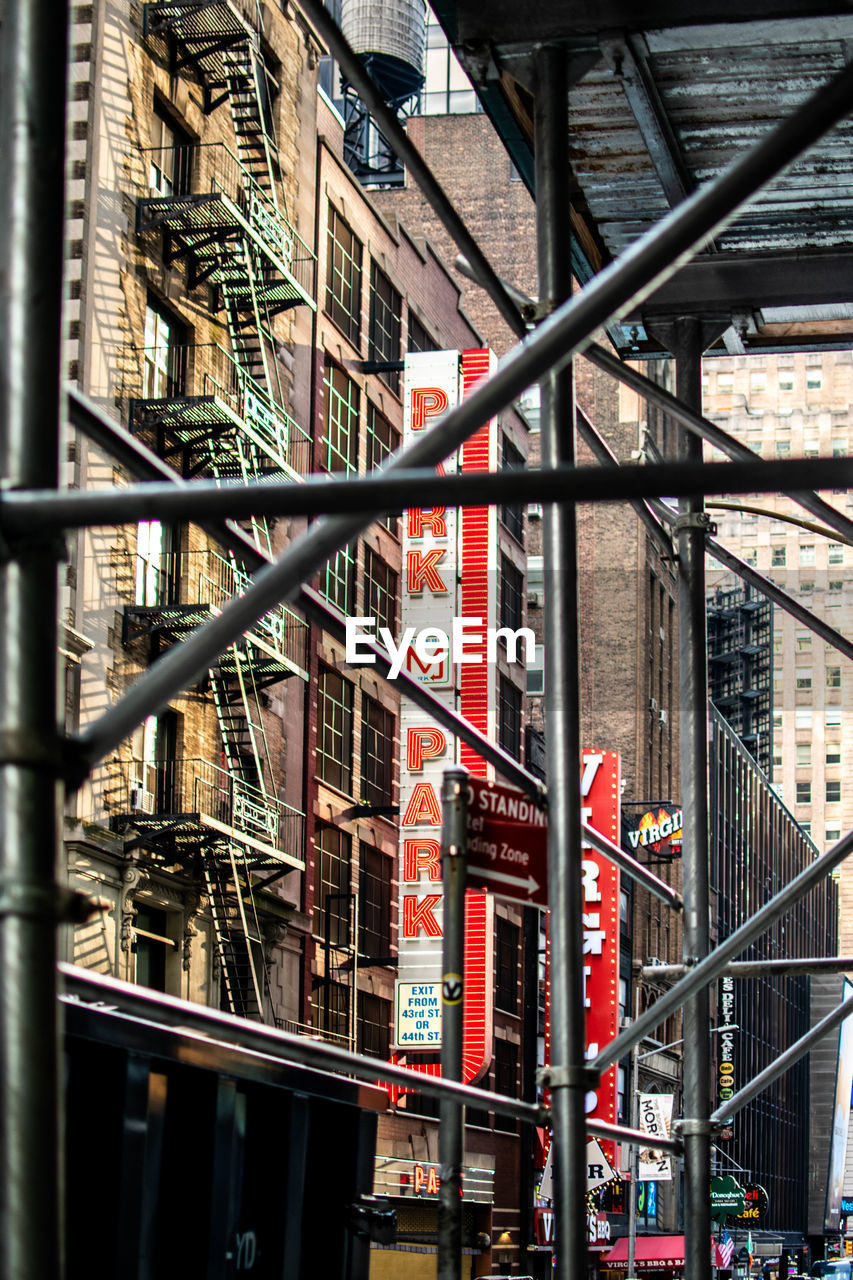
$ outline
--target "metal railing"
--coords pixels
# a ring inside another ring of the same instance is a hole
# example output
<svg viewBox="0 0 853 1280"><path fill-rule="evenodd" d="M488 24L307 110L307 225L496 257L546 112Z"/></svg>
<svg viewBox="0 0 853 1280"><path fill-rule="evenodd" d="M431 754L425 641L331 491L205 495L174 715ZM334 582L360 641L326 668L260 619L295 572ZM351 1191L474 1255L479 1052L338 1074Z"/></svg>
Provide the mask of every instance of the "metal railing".
<svg viewBox="0 0 853 1280"><path fill-rule="evenodd" d="M146 223L184 208L188 210L212 196L221 196L230 201L273 258L284 267L287 273L313 301L316 279L316 256L240 160L223 142L143 149L141 153L146 172L146 181L140 190L140 229L145 229Z"/></svg>
<svg viewBox="0 0 853 1280"><path fill-rule="evenodd" d="M171 758L157 763L129 760L107 762L92 772L86 813L80 816L95 822L123 818L132 823L135 814L149 829L152 821L171 819L178 815L198 815L202 826L204 818L210 818L234 832L237 838L246 836L289 858L303 860L305 847L305 815L300 811L264 793L228 771L200 758Z"/></svg>
<svg viewBox="0 0 853 1280"><path fill-rule="evenodd" d="M116 581L123 581L135 597L125 602L129 607L150 608L207 607L218 611L235 595L244 594L251 582L250 575L231 558L213 550L166 553L148 556L133 552L109 552L109 564ZM262 616L246 635L254 635L303 672L307 669L308 623L285 604L279 604ZM126 570L121 572L121 561L126 561Z"/></svg>

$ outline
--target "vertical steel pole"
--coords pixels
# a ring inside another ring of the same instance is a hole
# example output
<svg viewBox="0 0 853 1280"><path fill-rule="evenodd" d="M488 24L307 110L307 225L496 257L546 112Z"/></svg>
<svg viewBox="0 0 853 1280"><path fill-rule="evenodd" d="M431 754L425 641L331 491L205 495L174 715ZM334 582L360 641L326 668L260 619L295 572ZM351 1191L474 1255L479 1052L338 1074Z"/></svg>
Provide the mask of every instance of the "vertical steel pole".
<svg viewBox="0 0 853 1280"><path fill-rule="evenodd" d="M58 843L57 546L34 530L25 542L1 547L0 566L0 924L0 1222L0 1275L18 1280L53 1280L63 1274L60 1240L61 1194L56 981L58 902L56 867ZM68 4L48 5L39 0L19 0L5 6L0 57L0 429L0 458L4 483L11 487L55 489L58 483L60 350L63 244L64 119Z"/></svg>
<svg viewBox="0 0 853 1280"><path fill-rule="evenodd" d="M546 572L545 635L548 669L545 698L549 796L548 872L550 909L551 1049L550 1087L554 1141L556 1276L561 1280L574 1280L586 1274L586 1161L581 866L580 735L577 546L576 514L573 507L548 505L543 516L543 547ZM569 108L565 50L546 46L536 51L535 122L536 195L539 297L551 309L569 298L572 289L569 222ZM574 372L571 366L550 373L541 381L541 432L543 468L575 463Z"/></svg>
<svg viewBox="0 0 853 1280"><path fill-rule="evenodd" d="M704 501L700 498L679 500L678 545L681 800L687 818L682 858L684 911L683 952L685 964L693 964L707 955L710 948L709 915L709 800L707 730L707 661L704 557L706 532L703 526ZM690 1280L710 1280L710 1113L709 992L706 986L684 1004L683 1124L685 1184L685 1271ZM673 348L676 359L676 396L689 407L701 413L701 385L702 327L700 321L686 318L675 323ZM685 461L702 461L702 441L682 429L679 435L679 457Z"/></svg>
<svg viewBox="0 0 853 1280"><path fill-rule="evenodd" d="M468 791L468 773L463 767L453 767L444 771L442 788L443 834L441 855L443 888L443 949L441 1066L443 1079L462 1081L464 971L464 936ZM440 1104L439 1159L440 1175L438 1230L438 1280L460 1280L462 1237L462 1214L463 1106L457 1099L442 1097Z"/></svg>

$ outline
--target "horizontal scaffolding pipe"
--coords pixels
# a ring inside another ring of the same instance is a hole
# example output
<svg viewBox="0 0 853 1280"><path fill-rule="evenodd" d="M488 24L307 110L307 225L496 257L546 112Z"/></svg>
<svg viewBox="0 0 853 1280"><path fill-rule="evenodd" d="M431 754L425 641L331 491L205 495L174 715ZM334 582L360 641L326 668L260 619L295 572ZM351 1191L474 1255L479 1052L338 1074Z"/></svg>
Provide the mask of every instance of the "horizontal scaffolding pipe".
<svg viewBox="0 0 853 1280"><path fill-rule="evenodd" d="M679 911L683 910L683 900L680 894L613 842L583 821L582 826L583 838L586 843L604 855L637 883L644 887L671 908Z"/></svg>
<svg viewBox="0 0 853 1280"><path fill-rule="evenodd" d="M548 469L436 475L432 469L396 468L390 473L338 479L311 475L299 482L196 481L179 490L166 483L154 483L101 492L16 491L0 494L0 531L9 539L25 537L36 522L44 530L114 525L143 520L191 520L199 523L225 515L235 520L256 516L347 516L370 511L371 515L397 511L411 504L413 491L423 505L476 506L536 501L547 503L612 502L664 496L689 497L725 493L775 492L791 484L794 474L801 483L825 487L853 486L853 462L836 458L790 458L764 461L757 457L749 462L671 462L641 465L559 467Z"/></svg>
<svg viewBox="0 0 853 1280"><path fill-rule="evenodd" d="M759 459L760 455L720 427L689 407L665 389L597 344L592 344L585 351L586 357L599 368L610 374L732 459L743 462ZM853 521L813 492L805 492L802 483L793 488L787 488L782 491L800 506L817 516L848 541L853 540ZM836 488L838 485L825 485L815 481L813 488Z"/></svg>
<svg viewBox="0 0 853 1280"><path fill-rule="evenodd" d="M468 1105L534 1124L542 1124L542 1112L538 1106L474 1087L429 1076L352 1052L337 1045L258 1023L202 1005L188 1002L102 974L63 963L58 966L61 987L66 998L103 1008L108 1012L112 1008L135 1018L220 1040L279 1061L324 1071L336 1071L372 1085L390 1084L436 1098L452 1094Z"/></svg>
<svg viewBox="0 0 853 1280"><path fill-rule="evenodd" d="M618 1061L697 991L719 975L726 965L744 950L845 859L853 848L853 831L849 831L839 842L804 869L733 933L693 967L668 991L662 995L612 1041L588 1064L591 1072L600 1075L612 1064Z"/></svg>
<svg viewBox="0 0 853 1280"><path fill-rule="evenodd" d="M851 996L784 1052L750 1082L713 1112L710 1118L713 1124L721 1123L733 1115L782 1075L801 1058L824 1036L849 1016L853 1015L853 996Z"/></svg>
<svg viewBox="0 0 853 1280"><path fill-rule="evenodd" d="M727 964L719 973L719 977L746 978L829 974L853 971L853 958L837 957L817 957L817 958L737 961ZM682 964L643 965L641 976L645 979L679 979L689 972L689 967Z"/></svg>
<svg viewBox="0 0 853 1280"><path fill-rule="evenodd" d="M405 450L399 451L381 468L381 474L437 465L538 379L588 345L597 330L644 299L678 270L775 177L850 110L853 87L853 67L851 63L738 161L664 217L584 288L557 308L532 335L504 358L493 376L477 385L472 394ZM228 602L220 614L150 666L122 698L75 738L77 750L89 766L117 747L145 718L161 711L178 692L195 684L218 657L272 608L289 598L341 548L357 538L372 521L373 512L328 518L314 524L272 564L260 570L245 594Z"/></svg>
<svg viewBox="0 0 853 1280"><path fill-rule="evenodd" d="M463 741L495 767L500 775L523 791L541 807L546 804L546 786L499 746L491 742L464 718L436 698L428 688L402 669L394 681L396 690L410 699L449 732ZM139 480L163 480L174 489L183 492L192 487L146 446L76 391L69 393L69 414L74 425L122 464ZM223 520L204 522L203 527L210 537L226 550L234 552L252 572L272 562L239 525ZM345 619L313 589L303 585L294 601L311 620L325 629L339 641L345 644ZM87 763L78 759L69 748L67 764L69 785L80 785L88 771ZM387 652L380 645L365 643L376 658L375 672L388 680L391 665Z"/></svg>

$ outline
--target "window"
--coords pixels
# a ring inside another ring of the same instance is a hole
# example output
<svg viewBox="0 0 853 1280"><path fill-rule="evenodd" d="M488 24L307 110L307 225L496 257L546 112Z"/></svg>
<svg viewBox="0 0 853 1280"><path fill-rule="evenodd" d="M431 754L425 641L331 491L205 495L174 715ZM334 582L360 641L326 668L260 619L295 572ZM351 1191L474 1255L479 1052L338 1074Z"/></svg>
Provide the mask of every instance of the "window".
<svg viewBox="0 0 853 1280"><path fill-rule="evenodd" d="M330 203L328 216L326 312L355 346L359 344L361 317L361 282L362 246L348 225L334 207Z"/></svg>
<svg viewBox="0 0 853 1280"><path fill-rule="evenodd" d="M393 453L399 448L400 442L399 434L373 404L368 399L367 406L367 470L371 471L376 469ZM395 514L388 514L382 522L395 537L399 537L399 517Z"/></svg>
<svg viewBox="0 0 853 1280"><path fill-rule="evenodd" d="M827 765L835 765L841 763L841 743L828 743L826 746L826 754L825 759Z"/></svg>
<svg viewBox="0 0 853 1280"><path fill-rule="evenodd" d="M534 646L534 655L532 663L526 668L526 691L529 696L540 696L544 694L544 645L537 642Z"/></svg>
<svg viewBox="0 0 853 1280"><path fill-rule="evenodd" d="M348 986L332 981L318 980L320 985L312 994L312 1025L327 1038L332 1039L343 1044L349 1044L349 1002L350 990Z"/></svg>
<svg viewBox="0 0 853 1280"><path fill-rule="evenodd" d="M387 1060L390 1054L390 1032L392 1013L392 1002L370 993L359 990L357 1005L358 1012L357 1051L362 1054Z"/></svg>
<svg viewBox="0 0 853 1280"><path fill-rule="evenodd" d="M524 527L524 506L520 504L507 504L500 507L500 518L502 523L507 530L519 543L523 543ZM520 470L524 468L524 457L511 440L505 434L502 439L502 470Z"/></svg>
<svg viewBox="0 0 853 1280"><path fill-rule="evenodd" d="M811 782L807 781L800 782L796 782L796 804L811 804Z"/></svg>
<svg viewBox="0 0 853 1280"><path fill-rule="evenodd" d="M797 766L806 766L811 765L812 760L811 751L811 743L796 744L796 762Z"/></svg>
<svg viewBox="0 0 853 1280"><path fill-rule="evenodd" d="M831 580L828 581L828 591L833 594L840 594L843 590L843 580Z"/></svg>
<svg viewBox="0 0 853 1280"><path fill-rule="evenodd" d="M337 366L327 363L324 378L324 423L323 466L330 471L354 472L357 468L358 448L358 430L360 407L360 393L356 384Z"/></svg>
<svg viewBox="0 0 853 1280"><path fill-rule="evenodd" d="M481 110L478 99L464 70L450 47L442 29L428 10L427 43L424 90L422 94L421 109L423 114L475 113Z"/></svg>
<svg viewBox="0 0 853 1280"><path fill-rule="evenodd" d="M823 383L822 372L820 369L810 368L806 370L806 386L807 390L818 390L822 389Z"/></svg>
<svg viewBox="0 0 853 1280"><path fill-rule="evenodd" d="M350 938L351 864L351 837L337 828L320 825L315 836L313 933L334 945L348 947Z"/></svg>
<svg viewBox="0 0 853 1280"><path fill-rule="evenodd" d="M778 377L778 386L780 391L792 391L794 386L794 375L793 370L780 370Z"/></svg>
<svg viewBox="0 0 853 1280"><path fill-rule="evenodd" d="M437 344L410 308L408 320L408 349L409 353L434 351L438 349Z"/></svg>
<svg viewBox="0 0 853 1280"><path fill-rule="evenodd" d="M799 690L807 690L812 688L812 669L803 667L796 670L796 688Z"/></svg>
<svg viewBox="0 0 853 1280"><path fill-rule="evenodd" d="M371 268L371 296L369 346L369 359L378 362L399 362L401 351L401 334L402 300L400 294L374 262ZM386 369L379 371L380 376L394 393L399 393L400 377L399 370Z"/></svg>
<svg viewBox="0 0 853 1280"><path fill-rule="evenodd" d="M178 946L170 935L169 915L166 911L137 902L133 924L135 964L135 981L139 984L163 992L168 991L167 976L169 961Z"/></svg>
<svg viewBox="0 0 853 1280"><path fill-rule="evenodd" d="M828 563L832 565L844 564L844 549L843 544L835 543L830 543L828 547Z"/></svg>
<svg viewBox="0 0 853 1280"><path fill-rule="evenodd" d="M515 1098L518 1092L518 1047L508 1040L496 1039L494 1047L495 1051L495 1093ZM513 1118L495 1113L494 1126L496 1130L515 1132L518 1124Z"/></svg>
<svg viewBox="0 0 853 1280"><path fill-rule="evenodd" d="M825 830L825 839L828 844L833 844L840 840L841 834L841 826L833 825L831 826L827 826Z"/></svg>
<svg viewBox="0 0 853 1280"><path fill-rule="evenodd" d="M806 581L801 581L799 587L801 593L806 594L810 594L814 592L815 584L811 579Z"/></svg>
<svg viewBox="0 0 853 1280"><path fill-rule="evenodd" d="M152 144L149 163L149 185L152 196L165 198L186 193L190 191L191 161L192 153L189 146L190 139L159 102L154 102L151 135Z"/></svg>
<svg viewBox="0 0 853 1280"><path fill-rule="evenodd" d="M776 442L775 449L776 455L780 457L787 457L791 455L791 442L788 440L777 440Z"/></svg>
<svg viewBox="0 0 853 1280"><path fill-rule="evenodd" d="M365 803L382 807L391 805L393 798L393 765L395 726L395 717L376 700L363 693L362 703L362 798Z"/></svg>
<svg viewBox="0 0 853 1280"><path fill-rule="evenodd" d="M795 727L798 729L812 727L812 709L809 707L797 707L795 711Z"/></svg>
<svg viewBox="0 0 853 1280"><path fill-rule="evenodd" d="M797 631L796 636L796 645L797 651L809 651L812 647L812 633L808 631ZM774 647L776 640L777 637L774 637Z"/></svg>
<svg viewBox="0 0 853 1280"><path fill-rule="evenodd" d="M356 563L353 551L348 547L340 550L328 561L322 577L320 590L328 602L347 615L352 615L355 607L355 585Z"/></svg>
<svg viewBox="0 0 853 1280"><path fill-rule="evenodd" d="M826 666L826 688L841 688L841 670L840 666Z"/></svg>
<svg viewBox="0 0 853 1280"><path fill-rule="evenodd" d="M717 377L717 389L719 394L729 394L733 391L734 383L734 376L733 372L725 371L727 372L720 371Z"/></svg>
<svg viewBox="0 0 853 1280"><path fill-rule="evenodd" d="M506 1012L514 1014L518 1013L518 990L520 943L520 929L508 920L498 917L496 921L495 953L495 994L496 1006Z"/></svg>
<svg viewBox="0 0 853 1280"><path fill-rule="evenodd" d="M501 555L500 602L500 626L518 630L523 624L523 598L524 580L523 575L505 555Z"/></svg>
<svg viewBox="0 0 853 1280"><path fill-rule="evenodd" d="M799 550L799 561L800 565L815 565L815 548L814 544L801 544Z"/></svg>
<svg viewBox="0 0 853 1280"><path fill-rule="evenodd" d="M376 619L376 628L385 627L396 637L396 606L398 583L398 575L369 547L365 547L364 556L364 616Z"/></svg>
<svg viewBox="0 0 853 1280"><path fill-rule="evenodd" d="M367 470L371 471L381 466L390 455L398 449L400 442L399 434L390 423L368 399L367 406Z"/></svg>
<svg viewBox="0 0 853 1280"><path fill-rule="evenodd" d="M771 546L771 567L783 567L786 563L786 546Z"/></svg>
<svg viewBox="0 0 853 1280"><path fill-rule="evenodd" d="M507 677L499 676L499 745L517 760L521 760L521 725L522 693Z"/></svg>
<svg viewBox="0 0 853 1280"><path fill-rule="evenodd" d="M352 785L352 740L353 686L336 672L329 668L321 668L318 685L317 773L323 781L343 792L350 794Z"/></svg>
<svg viewBox="0 0 853 1280"><path fill-rule="evenodd" d="M847 437L836 437L831 440L832 455L833 457L847 456L848 446Z"/></svg>
<svg viewBox="0 0 853 1280"><path fill-rule="evenodd" d="M763 393L766 389L766 372L763 370L753 370L750 374L750 391L753 393Z"/></svg>
<svg viewBox="0 0 853 1280"><path fill-rule="evenodd" d="M374 963L390 960L391 940L391 876L392 860L373 847L361 843L360 850L359 904L359 924L358 947L362 963Z"/></svg>
<svg viewBox="0 0 853 1280"><path fill-rule="evenodd" d="M829 727L837 727L841 725L841 706L829 706L825 708L825 724Z"/></svg>
<svg viewBox="0 0 853 1280"><path fill-rule="evenodd" d="M753 567L757 566L757 547L749 547L744 549L744 559L747 564Z"/></svg>
<svg viewBox="0 0 853 1280"><path fill-rule="evenodd" d="M831 780L827 779L825 783L825 795L826 803L838 803L841 799L841 780Z"/></svg>
<svg viewBox="0 0 853 1280"><path fill-rule="evenodd" d="M185 380L186 329L178 320L153 300L149 299L146 307L142 361L142 376L141 399L170 399L183 393Z"/></svg>

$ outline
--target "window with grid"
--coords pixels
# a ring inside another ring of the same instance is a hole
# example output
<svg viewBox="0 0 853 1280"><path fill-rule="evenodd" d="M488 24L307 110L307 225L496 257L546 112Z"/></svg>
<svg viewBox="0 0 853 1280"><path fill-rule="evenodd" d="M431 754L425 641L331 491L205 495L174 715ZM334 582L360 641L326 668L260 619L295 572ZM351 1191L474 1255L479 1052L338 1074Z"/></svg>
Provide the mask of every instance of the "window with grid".
<svg viewBox="0 0 853 1280"><path fill-rule="evenodd" d="M519 543L523 543L524 525L524 506L520 504L508 504L500 506L500 521L506 529ZM520 470L524 468L524 458L522 454L505 434L502 438L502 470Z"/></svg>
<svg viewBox="0 0 853 1280"><path fill-rule="evenodd" d="M318 687L317 770L320 779L332 786L351 795L352 788L352 742L353 686L336 672L328 668L320 668Z"/></svg>
<svg viewBox="0 0 853 1280"><path fill-rule="evenodd" d="M827 803L836 803L841 801L841 780L826 780L825 785L825 799Z"/></svg>
<svg viewBox="0 0 853 1280"><path fill-rule="evenodd" d="M786 563L786 547L782 546L771 546L771 567L783 567Z"/></svg>
<svg viewBox="0 0 853 1280"><path fill-rule="evenodd" d="M363 693L362 700L362 800L370 805L389 806L393 799L393 768L395 725L395 716L376 700Z"/></svg>
<svg viewBox="0 0 853 1280"><path fill-rule="evenodd" d="M371 267L371 296L369 346L369 359L378 362L396 362L400 360L401 342L402 299L400 294L374 262ZM399 393L400 376L399 370L380 370L380 376L395 393Z"/></svg>
<svg viewBox="0 0 853 1280"><path fill-rule="evenodd" d="M356 562L354 550L347 547L336 552L327 563L321 578L320 591L327 601L346 615L353 615L355 606Z"/></svg>
<svg viewBox="0 0 853 1280"><path fill-rule="evenodd" d="M360 405L360 392L356 384L336 365L327 362L324 375L324 421L323 466L331 472L353 472L357 469L358 451L358 432Z"/></svg>
<svg viewBox="0 0 853 1280"><path fill-rule="evenodd" d="M827 765L841 764L841 743L831 743L826 746L825 760Z"/></svg>
<svg viewBox="0 0 853 1280"><path fill-rule="evenodd" d="M393 453L400 447L400 435L391 424L368 399L367 406L367 471L374 471ZM381 521L395 537L399 538L399 515L389 514Z"/></svg>
<svg viewBox="0 0 853 1280"><path fill-rule="evenodd" d="M359 990L357 1005L357 1051L362 1054L387 1060L390 1055L390 1032L392 1013L392 1002L370 993Z"/></svg>
<svg viewBox="0 0 853 1280"><path fill-rule="evenodd" d="M354 345L358 346L360 333L361 299L362 245L346 222L330 203L328 218L326 312Z"/></svg>
<svg viewBox="0 0 853 1280"><path fill-rule="evenodd" d="M807 804L811 803L811 784L808 780L795 783L795 798L797 804Z"/></svg>
<svg viewBox="0 0 853 1280"><path fill-rule="evenodd" d="M826 666L826 688L840 688L842 680L840 666Z"/></svg>
<svg viewBox="0 0 853 1280"><path fill-rule="evenodd" d="M828 547L828 563L832 565L844 564L844 548L843 544L835 543L830 543Z"/></svg>
<svg viewBox="0 0 853 1280"><path fill-rule="evenodd" d="M523 601L524 581L523 574L516 567L509 558L501 554L500 603L500 626L518 630L523 624Z"/></svg>
<svg viewBox="0 0 853 1280"><path fill-rule="evenodd" d="M408 349L409 353L434 351L438 349L435 341L410 309L408 321Z"/></svg>
<svg viewBox="0 0 853 1280"><path fill-rule="evenodd" d="M320 825L315 836L313 933L336 946L348 946L350 938L351 858L351 837L337 828Z"/></svg>
<svg viewBox="0 0 853 1280"><path fill-rule="evenodd" d="M360 848L359 909L359 926L358 947L361 959L370 963L390 957L391 941L391 882L392 860L373 847L362 843Z"/></svg>
<svg viewBox="0 0 853 1280"><path fill-rule="evenodd" d="M149 155L149 185L152 195L164 198L187 193L191 190L191 160L190 137L177 123L164 105L154 100L151 126L151 137L152 145Z"/></svg>
<svg viewBox="0 0 853 1280"><path fill-rule="evenodd" d="M521 759L521 730L522 696L520 689L504 676L499 676L499 745L517 760Z"/></svg>
<svg viewBox="0 0 853 1280"><path fill-rule="evenodd" d="M364 612L366 617L375 618L377 631L379 627L386 627L392 635L396 635L396 606L398 583L398 575L371 548L366 547L364 553Z"/></svg>
<svg viewBox="0 0 853 1280"><path fill-rule="evenodd" d="M317 979L319 984L312 994L312 1025L322 1034L339 1042L346 1043L349 1039L349 987L335 982L325 982L321 979Z"/></svg>
<svg viewBox="0 0 853 1280"><path fill-rule="evenodd" d="M495 996L496 1006L506 1012L514 1014L518 1013L518 988L520 945L520 930L518 926L499 916L496 921L495 946Z"/></svg>
<svg viewBox="0 0 853 1280"><path fill-rule="evenodd" d="M495 1092L504 1096L517 1097L518 1093L518 1047L509 1040L495 1039ZM514 1132L518 1124L513 1118L495 1113L494 1126L496 1130Z"/></svg>

